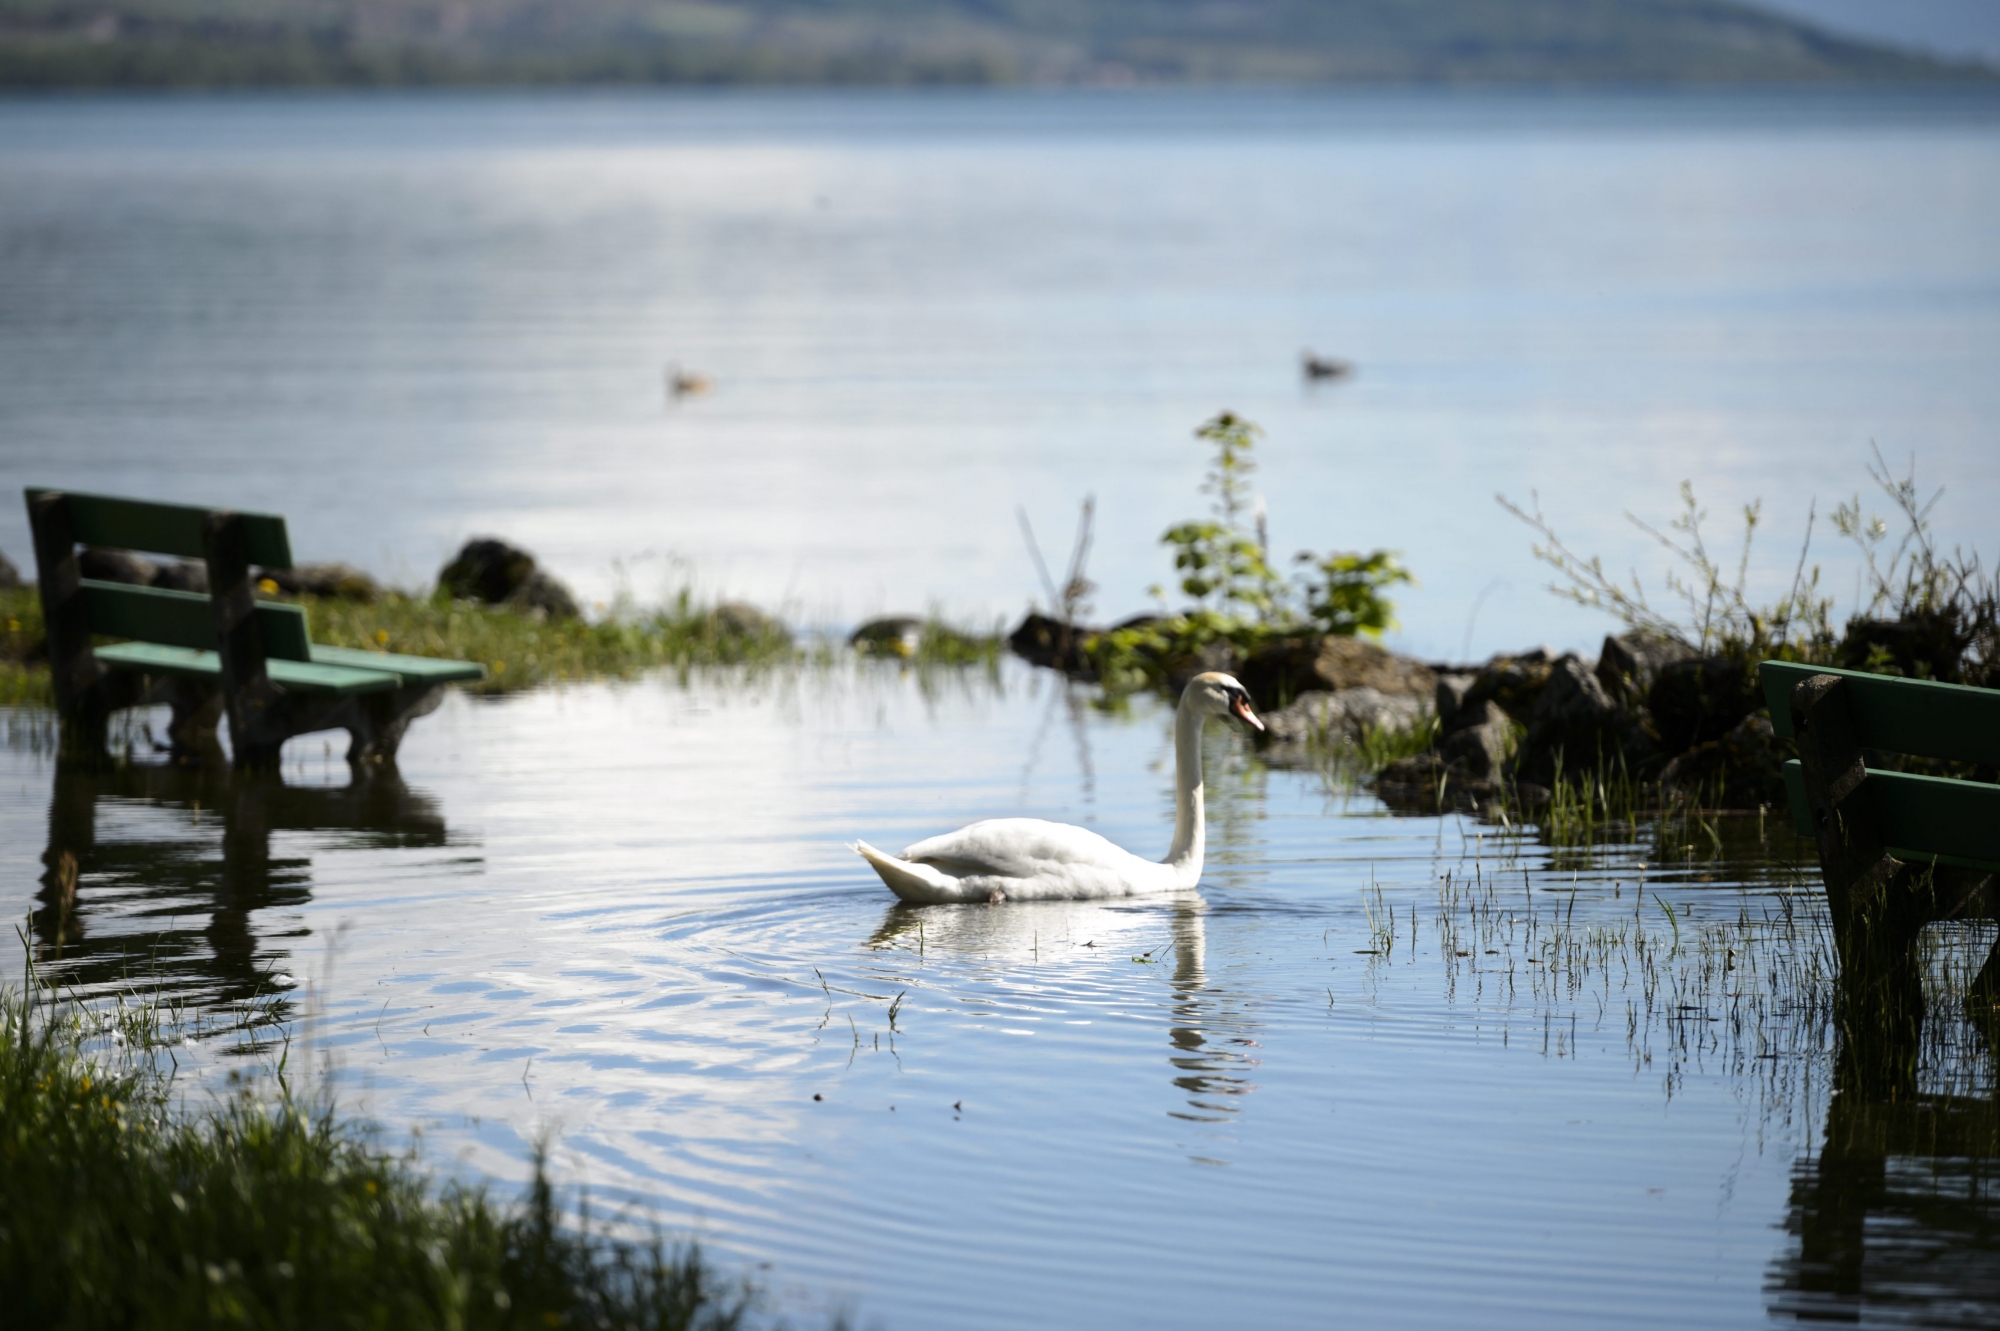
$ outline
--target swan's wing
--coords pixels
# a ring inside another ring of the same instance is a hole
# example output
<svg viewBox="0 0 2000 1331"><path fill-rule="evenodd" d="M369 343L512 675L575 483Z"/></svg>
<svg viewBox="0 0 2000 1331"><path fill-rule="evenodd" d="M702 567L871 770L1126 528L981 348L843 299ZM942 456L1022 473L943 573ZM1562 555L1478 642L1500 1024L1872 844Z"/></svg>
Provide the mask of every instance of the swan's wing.
<svg viewBox="0 0 2000 1331"><path fill-rule="evenodd" d="M955 876L989 875L1010 878L1030 878L1054 868L1084 865L1120 866L1136 858L1092 830L1037 819L988 819L911 845L901 855L904 860L933 866Z"/></svg>

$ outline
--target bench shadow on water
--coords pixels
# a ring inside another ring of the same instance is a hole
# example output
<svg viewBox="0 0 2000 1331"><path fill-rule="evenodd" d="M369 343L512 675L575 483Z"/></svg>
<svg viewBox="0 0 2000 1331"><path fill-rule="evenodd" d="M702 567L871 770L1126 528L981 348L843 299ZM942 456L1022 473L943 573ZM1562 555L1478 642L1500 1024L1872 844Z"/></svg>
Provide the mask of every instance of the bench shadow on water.
<svg viewBox="0 0 2000 1331"><path fill-rule="evenodd" d="M290 985L253 919L260 913L300 907L311 899L311 858L272 854L274 832L341 832L351 847L437 847L446 844L446 825L434 801L389 772L342 787L289 785L276 776L164 765L91 763L59 757L53 767L42 885L30 921L37 960L65 985L81 992L142 978L210 1005L235 1006L272 998ZM150 825L147 834L100 835L100 819L134 806L178 813L170 826Z"/></svg>

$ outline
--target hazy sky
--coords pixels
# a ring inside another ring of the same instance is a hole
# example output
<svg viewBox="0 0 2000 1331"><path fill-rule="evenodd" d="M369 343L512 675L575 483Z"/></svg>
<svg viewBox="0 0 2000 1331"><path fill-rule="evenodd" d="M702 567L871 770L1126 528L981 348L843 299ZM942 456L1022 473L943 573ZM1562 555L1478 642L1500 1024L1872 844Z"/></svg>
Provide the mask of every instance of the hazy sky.
<svg viewBox="0 0 2000 1331"><path fill-rule="evenodd" d="M1754 0L1761 6L1817 21L1827 27L1948 55L1981 57L2000 62L2000 0Z"/></svg>

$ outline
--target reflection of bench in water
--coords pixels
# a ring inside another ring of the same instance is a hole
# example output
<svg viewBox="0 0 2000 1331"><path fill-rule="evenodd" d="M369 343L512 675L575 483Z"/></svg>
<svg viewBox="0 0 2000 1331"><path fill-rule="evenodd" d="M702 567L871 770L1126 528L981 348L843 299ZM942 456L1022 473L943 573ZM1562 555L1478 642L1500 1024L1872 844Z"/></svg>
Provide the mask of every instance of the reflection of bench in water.
<svg viewBox="0 0 2000 1331"><path fill-rule="evenodd" d="M350 765L391 764L408 723L435 708L446 685L485 677L478 663L326 647L311 642L302 608L254 599L252 566L287 570L293 562L283 517L36 489L27 492L54 690L71 750L102 751L108 717L117 709L153 703L170 705L176 757L211 759L219 753L215 729L226 710L236 766L272 769L287 738L337 728L350 732ZM82 578L78 544L203 559L208 593L135 586ZM128 639L107 646L93 643L100 636Z"/></svg>
<svg viewBox="0 0 2000 1331"><path fill-rule="evenodd" d="M156 974L169 989L207 981L223 1001L239 1001L268 988L276 958L260 957L253 913L303 904L310 898L309 859L272 857L271 835L288 831L352 831L357 845L435 847L445 844L447 830L434 802L386 771L339 788L290 787L270 776L171 766L107 765L70 758L56 763L40 906L31 914L37 953L53 979L78 988L125 979L144 981ZM100 817L123 805L175 811L170 826L140 837L99 834Z"/></svg>
<svg viewBox="0 0 2000 1331"><path fill-rule="evenodd" d="M1894 1099L1873 1099L1846 1084L1837 1089L1829 1109L1823 1147L1796 1165L1786 1228L1796 1245L1773 1264L1768 1284L1771 1312L1805 1321L1880 1321L1915 1325L2000 1325L2000 1193L1995 1176L2000 1164L2000 1102L1984 1097L1908 1094Z"/></svg>

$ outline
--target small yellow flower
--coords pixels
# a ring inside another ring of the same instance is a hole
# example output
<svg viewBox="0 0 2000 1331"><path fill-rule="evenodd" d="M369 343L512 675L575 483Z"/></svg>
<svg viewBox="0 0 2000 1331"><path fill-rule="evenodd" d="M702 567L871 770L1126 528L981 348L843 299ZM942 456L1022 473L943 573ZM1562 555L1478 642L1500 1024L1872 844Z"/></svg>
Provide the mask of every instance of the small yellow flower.
<svg viewBox="0 0 2000 1331"><path fill-rule="evenodd" d="M385 645L388 643L390 636L387 630L379 629L374 633L374 639L378 646Z"/></svg>
<svg viewBox="0 0 2000 1331"><path fill-rule="evenodd" d="M10 618L7 622L7 627L9 632L19 632L21 627L19 620Z"/></svg>
<svg viewBox="0 0 2000 1331"><path fill-rule="evenodd" d="M503 661L495 661L492 667L495 673L504 673L507 664Z"/></svg>
<svg viewBox="0 0 2000 1331"><path fill-rule="evenodd" d="M258 590L268 595L275 595L280 591L279 586L274 580L267 577L259 580L257 585Z"/></svg>

